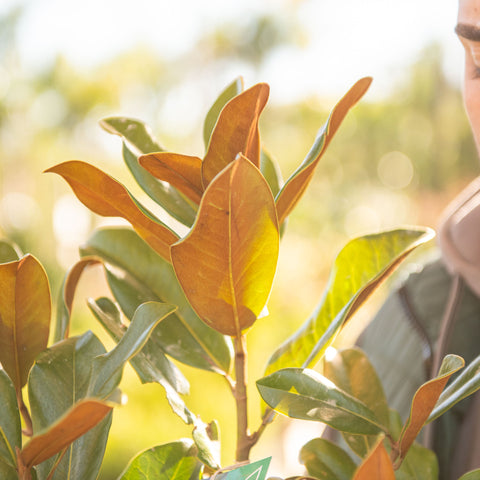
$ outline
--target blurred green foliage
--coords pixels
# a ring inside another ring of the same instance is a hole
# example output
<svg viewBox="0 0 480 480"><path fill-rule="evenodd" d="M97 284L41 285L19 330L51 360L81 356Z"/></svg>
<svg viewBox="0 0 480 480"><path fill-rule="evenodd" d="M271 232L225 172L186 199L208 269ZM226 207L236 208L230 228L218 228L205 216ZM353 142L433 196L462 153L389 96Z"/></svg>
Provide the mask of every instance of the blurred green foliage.
<svg viewBox="0 0 480 480"><path fill-rule="evenodd" d="M206 33L197 50L175 59L161 59L146 46L137 46L117 58L88 71L79 71L63 58L37 72L24 72L16 48L15 32L21 9L0 18L0 223L0 236L7 237L39 258L46 267L55 294L65 269L78 258L77 248L100 221L72 202L68 187L40 173L45 169L64 160L81 158L96 165L123 181L127 179L122 163L120 142L100 129L97 122L102 117L118 114L145 119L167 148L188 154L201 151L200 120L223 85L211 85L211 79L229 64L230 69L239 64L255 72L273 47L298 40L299 32L268 17L255 18L250 21ZM251 365L265 365L268 351L288 337L317 303L329 264L346 237L405 223L435 225L439 212L451 196L478 173L478 161L459 91L449 84L441 68L442 53L436 44L426 48L401 84L397 81L393 93L381 102L369 102L368 95L347 118L325 156L308 193L290 220L293 224L283 241L277 283L272 296L271 315L262 321L249 341L252 348ZM124 380L131 403L116 413L102 478L114 478L133 454L143 448L182 436L183 424L161 414L166 402L157 385L140 386L129 372ZM297 104L269 104L261 120L262 138L268 151L278 159L285 179L304 156L337 99L316 97ZM192 409L202 410L204 418L227 419L220 410L231 410L230 399L217 397L217 379L207 373L197 371L191 376L192 392L200 391L205 395L192 398ZM295 300L284 294L297 279L308 279ZM63 220L71 216L75 227L73 237L61 233ZM93 327L92 317L76 320L78 331ZM256 424L259 413L252 405L251 417ZM271 432L273 438L283 426L281 421ZM168 115L174 110L183 112L180 119ZM251 371L252 380L261 372ZM280 321L283 328L271 328ZM91 276L89 283L100 281ZM127 185L136 194L135 185ZM87 314L79 308L78 316Z"/></svg>

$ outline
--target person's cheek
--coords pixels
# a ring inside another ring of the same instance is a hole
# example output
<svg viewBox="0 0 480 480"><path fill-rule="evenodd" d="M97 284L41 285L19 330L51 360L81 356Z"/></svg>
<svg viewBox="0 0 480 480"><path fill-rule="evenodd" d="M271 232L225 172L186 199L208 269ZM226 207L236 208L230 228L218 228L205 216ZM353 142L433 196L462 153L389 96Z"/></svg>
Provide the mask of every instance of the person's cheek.
<svg viewBox="0 0 480 480"><path fill-rule="evenodd" d="M480 79L468 79L465 81L464 96L464 100L466 109L470 122L473 134L478 149L480 152Z"/></svg>

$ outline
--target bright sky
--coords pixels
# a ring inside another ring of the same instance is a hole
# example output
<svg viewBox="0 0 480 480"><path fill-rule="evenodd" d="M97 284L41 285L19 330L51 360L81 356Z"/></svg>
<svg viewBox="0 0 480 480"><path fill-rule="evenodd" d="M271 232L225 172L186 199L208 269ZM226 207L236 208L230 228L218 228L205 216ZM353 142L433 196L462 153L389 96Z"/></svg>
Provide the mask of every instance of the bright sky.
<svg viewBox="0 0 480 480"><path fill-rule="evenodd" d="M147 42L163 55L174 56L193 48L197 39L214 25L257 12L269 12L286 21L292 15L296 15L307 40L303 48L285 47L275 51L260 73L261 78L248 78L248 72L237 72L246 76L247 85L259 80L267 81L272 86L272 98L291 98L300 93L338 94L343 92L357 79L365 75L374 75L375 82L369 95L380 95L401 78L406 66L416 57L424 45L433 40L441 42L447 50L445 68L453 80L460 83L462 51L453 33L456 15L457 0L239 0L137 0L133 2L124 0L0 0L0 13L17 4L27 5L21 23L18 37L22 59L26 67L38 68L61 52L73 63L83 67L93 65L140 42Z"/></svg>

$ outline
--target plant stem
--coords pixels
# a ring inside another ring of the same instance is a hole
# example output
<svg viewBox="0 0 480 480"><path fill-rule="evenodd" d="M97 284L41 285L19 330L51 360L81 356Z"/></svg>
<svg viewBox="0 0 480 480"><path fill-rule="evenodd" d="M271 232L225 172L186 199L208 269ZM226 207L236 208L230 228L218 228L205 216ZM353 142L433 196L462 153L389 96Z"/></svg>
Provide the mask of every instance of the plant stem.
<svg viewBox="0 0 480 480"><path fill-rule="evenodd" d="M25 428L23 431L23 435L31 437L33 434L33 429L32 420L29 412L23 400L22 391L17 392L17 401L20 412L24 420L25 424Z"/></svg>
<svg viewBox="0 0 480 480"><path fill-rule="evenodd" d="M240 462L249 460L249 455L252 444L248 429L247 394L246 363L246 344L245 335L241 334L235 338L235 368L236 380L234 392L237 412L237 438L236 461Z"/></svg>

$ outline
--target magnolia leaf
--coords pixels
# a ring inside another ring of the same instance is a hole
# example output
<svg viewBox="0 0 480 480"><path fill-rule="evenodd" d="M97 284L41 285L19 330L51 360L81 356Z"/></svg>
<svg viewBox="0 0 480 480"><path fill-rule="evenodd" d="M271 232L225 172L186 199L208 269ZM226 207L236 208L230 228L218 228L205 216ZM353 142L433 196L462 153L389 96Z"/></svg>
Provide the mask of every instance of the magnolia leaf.
<svg viewBox="0 0 480 480"><path fill-rule="evenodd" d="M351 480L395 480L395 475L393 466L388 453L383 444L383 438L381 435L375 447L371 451L367 457L358 468Z"/></svg>
<svg viewBox="0 0 480 480"><path fill-rule="evenodd" d="M165 390L167 399L172 409L185 423L190 424L194 423L195 417L188 409L179 394L187 394L189 390L189 384L187 380L180 371L164 354L161 349L155 343L151 335L149 339L141 351L134 357L130 359L130 363L137 373L142 383L156 382L163 386ZM113 302L107 298L101 298L94 301L90 299L88 303L91 310L112 338L118 343L123 336L127 326L122 324L119 310Z"/></svg>
<svg viewBox="0 0 480 480"><path fill-rule="evenodd" d="M93 396L101 398L106 398L111 394L118 384L123 370L124 364L134 356L139 353L147 341L152 331L159 322L176 310L175 306L153 302L149 302L139 306L128 328L116 346L109 352L95 358L92 365L92 373L88 392L89 396Z"/></svg>
<svg viewBox="0 0 480 480"><path fill-rule="evenodd" d="M202 169L202 160L198 157L166 152L160 152L140 156L138 160L141 166L156 178L167 182L178 190L193 202L199 205L203 191L201 171Z"/></svg>
<svg viewBox="0 0 480 480"><path fill-rule="evenodd" d="M405 424L399 442L399 457L400 461L404 458L415 439L425 424L447 382L452 375L464 366L464 361L460 356L450 354L444 358L437 376L420 386L416 392L412 401L409 418Z"/></svg>
<svg viewBox="0 0 480 480"><path fill-rule="evenodd" d="M7 472L10 466L15 472L16 464L16 456L15 452L17 447L20 448L22 439L21 434L21 423L16 394L14 386L7 374L0 368L0 409L2 413L0 416L0 473L3 471L1 465L4 465L3 469Z"/></svg>
<svg viewBox="0 0 480 480"><path fill-rule="evenodd" d="M356 465L347 453L341 448L328 440L321 438L315 438L304 445L300 451L299 460L306 468L309 474L315 477L324 480L351 480L356 468Z"/></svg>
<svg viewBox="0 0 480 480"><path fill-rule="evenodd" d="M293 418L323 422L340 431L364 435L373 435L379 433L385 429L373 412L360 401L338 388L329 380L313 370L296 368L287 368L275 372L268 376L256 381L260 394L265 402L276 411Z"/></svg>
<svg viewBox="0 0 480 480"><path fill-rule="evenodd" d="M81 336L69 338L59 342L47 349L39 355L30 373L28 384L29 397L34 433L45 431L68 411L73 407L76 402L86 397L87 389L90 379L92 362L95 357L105 353L105 347L92 332L88 331ZM111 421L111 415L107 415L105 419L73 443L56 467L53 479L58 480L66 478L96 479L104 454ZM40 464L37 468L41 478L46 478L58 459L52 458ZM85 457L90 460L85 463Z"/></svg>
<svg viewBox="0 0 480 480"><path fill-rule="evenodd" d="M160 181L148 172L139 164L137 155L134 154L124 142L122 149L122 154L125 162L135 179L148 196L158 204L171 216L183 224L189 227L193 224L196 213L196 205L190 201L182 194L170 185Z"/></svg>
<svg viewBox="0 0 480 480"><path fill-rule="evenodd" d="M96 214L108 217L121 217L129 221L140 236L162 257L169 261L169 246L178 240L178 236L159 220L155 218L134 199L124 186L105 173L93 166L79 161L68 161L50 168L45 171L59 174L67 181L80 201Z"/></svg>
<svg viewBox="0 0 480 480"><path fill-rule="evenodd" d="M357 238L349 242L338 255L333 266L325 292L315 311L299 330L277 349L269 359L266 371L267 374L284 367L306 367L314 365L332 342L341 327L368 298L384 279L388 277L403 259L414 249L434 236L432 229L418 229L402 229L378 233Z"/></svg>
<svg viewBox="0 0 480 480"><path fill-rule="evenodd" d="M262 173L270 187L273 196L277 195L283 185L283 181L282 177L278 163L274 159L269 152L262 148L261 152L260 161L260 169Z"/></svg>
<svg viewBox="0 0 480 480"><path fill-rule="evenodd" d="M333 109L328 120L319 132L314 144L302 163L290 177L277 196L276 199L277 212L280 226L296 205L303 194L312 178L319 161L349 110L361 99L368 89L372 81L372 77L366 77L361 79L351 87L351 88Z"/></svg>
<svg viewBox="0 0 480 480"><path fill-rule="evenodd" d="M109 228L98 230L81 250L82 255L96 255L102 258L106 265L108 282L117 301L128 318L131 319L139 305L148 301L155 301L177 305L178 309L159 324L152 334L152 338L161 350L177 360L194 367L223 374L230 372L233 354L233 346L230 338L220 334L201 321L188 302L176 278L172 265L157 255L129 228Z"/></svg>
<svg viewBox="0 0 480 480"><path fill-rule="evenodd" d="M258 127L259 117L268 100L269 88L267 84L260 83L241 93L228 102L222 110L211 136L207 152L202 164L202 174L203 184L205 189L216 175L236 159L238 154L242 154L252 162L258 168L260 164L260 143Z"/></svg>
<svg viewBox="0 0 480 480"><path fill-rule="evenodd" d="M389 428L389 409L382 385L373 367L365 353L358 348L350 348L338 352L332 357L324 358L324 365L323 374L336 385L343 390L364 403L376 416L383 425ZM344 438L351 449L362 458L376 445L377 437L357 436L349 434L344 434Z"/></svg>
<svg viewBox="0 0 480 480"><path fill-rule="evenodd" d="M426 421L427 424L440 416L461 400L476 392L476 391L480 389L480 356L478 356L449 384L441 394L437 403Z"/></svg>
<svg viewBox="0 0 480 480"><path fill-rule="evenodd" d="M56 423L52 425L45 431L34 435L23 448L21 451L21 457L24 465L28 468L39 464L65 449L74 441L86 433L102 421L112 410L113 406L97 399L87 398L79 401L59 419Z"/></svg>
<svg viewBox="0 0 480 480"><path fill-rule="evenodd" d="M460 477L458 480L480 480L480 469L478 469L468 472Z"/></svg>
<svg viewBox="0 0 480 480"><path fill-rule="evenodd" d="M396 480L438 480L439 472L439 468L437 458L434 452L416 443L414 443L410 448L399 469L395 471Z"/></svg>
<svg viewBox="0 0 480 480"><path fill-rule="evenodd" d="M29 371L37 355L46 348L48 340L51 310L50 288L45 270L35 257L27 255L16 261L0 265L0 362L12 381L18 394L27 381Z"/></svg>
<svg viewBox="0 0 480 480"><path fill-rule="evenodd" d="M244 90L243 79L242 77L238 77L223 90L208 112L205 119L203 129L203 137L206 150L207 149L210 141L211 135L221 111L227 102L231 100L234 97L238 95Z"/></svg>
<svg viewBox="0 0 480 480"><path fill-rule="evenodd" d="M279 236L273 197L261 172L245 157L239 156L237 160L229 165L209 186L203 196L196 222L188 236L171 247L172 263L179 281L190 303L202 320L217 331L230 336L240 336L241 332L253 324L264 308L269 296L276 268L279 246Z"/></svg>
<svg viewBox="0 0 480 480"><path fill-rule="evenodd" d="M195 427L192 433L192 437L198 450L197 456L202 462L213 470L218 470L220 467L220 452L219 429L218 422L214 421L207 425L199 419L195 419Z"/></svg>
<svg viewBox="0 0 480 480"><path fill-rule="evenodd" d="M94 257L85 257L77 262L67 273L65 277L61 288L57 305L57 312L54 337L54 342L58 342L68 337L70 324L70 319L72 311L74 296L80 279L82 274L87 267L98 264L102 264L101 259Z"/></svg>
<svg viewBox="0 0 480 480"><path fill-rule="evenodd" d="M151 129L142 122L136 119L125 117L108 117L103 119L99 122L101 127L108 132L112 134L118 135L127 141L139 154L142 153L159 152L164 150L164 149L153 136Z"/></svg>
<svg viewBox="0 0 480 480"><path fill-rule="evenodd" d="M0 263L4 263L13 262L19 260L22 255L21 251L18 248L15 244L6 240L0 240Z"/></svg>
<svg viewBox="0 0 480 480"><path fill-rule="evenodd" d="M104 129L110 133L119 135L124 139L122 151L124 161L135 179L140 186L153 200L164 208L171 216L185 225L192 226L195 216L196 210L192 204L185 199L183 195L170 186L159 181L139 165L138 160L138 155L164 151L164 148L154 139L150 128L143 123L137 120L125 117L112 117L101 120L100 124Z"/></svg>
<svg viewBox="0 0 480 480"><path fill-rule="evenodd" d="M143 452L131 460L119 480L147 480L151 479L160 480L199 480L203 465L196 457L197 450L192 441L188 439L183 439L178 441L154 447Z"/></svg>

